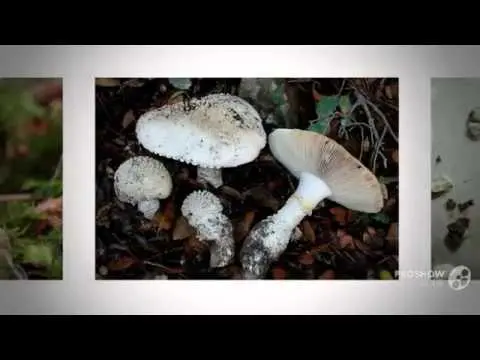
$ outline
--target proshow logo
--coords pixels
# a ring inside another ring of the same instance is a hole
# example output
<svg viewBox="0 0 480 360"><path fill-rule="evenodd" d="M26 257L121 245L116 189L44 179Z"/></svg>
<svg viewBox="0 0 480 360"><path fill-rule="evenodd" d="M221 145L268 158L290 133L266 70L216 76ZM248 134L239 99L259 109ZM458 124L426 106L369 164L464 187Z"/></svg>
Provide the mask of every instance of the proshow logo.
<svg viewBox="0 0 480 360"><path fill-rule="evenodd" d="M396 272L398 278L402 278L411 279L432 280L439 285L445 284L445 281L451 289L457 291L462 290L469 286L472 276L471 270L468 267L461 265L455 267L449 264L441 264L443 265L436 266L434 270L426 271L404 271L400 270Z"/></svg>
<svg viewBox="0 0 480 360"><path fill-rule="evenodd" d="M472 275L471 274L471 270L467 267L462 265L454 267L449 273L448 276L448 284L450 288L456 291L462 290L466 288L470 284Z"/></svg>

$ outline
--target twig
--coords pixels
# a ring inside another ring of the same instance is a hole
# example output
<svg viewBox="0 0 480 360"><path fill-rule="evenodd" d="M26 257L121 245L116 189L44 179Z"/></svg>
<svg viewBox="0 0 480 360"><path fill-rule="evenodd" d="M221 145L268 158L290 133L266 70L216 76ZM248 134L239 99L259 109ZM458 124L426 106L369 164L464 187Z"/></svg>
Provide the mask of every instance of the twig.
<svg viewBox="0 0 480 360"><path fill-rule="evenodd" d="M390 125L385 116L376 105L367 98L364 97L365 102L378 114L384 123L390 134L394 140L398 143L398 138L395 134L393 130Z"/></svg>
<svg viewBox="0 0 480 360"><path fill-rule="evenodd" d="M22 201L30 201L38 199L35 195L26 193L27 194L0 194L0 203Z"/></svg>
<svg viewBox="0 0 480 360"><path fill-rule="evenodd" d="M185 278L185 275L170 268L164 265L146 260L144 260L143 263L144 265L148 265L159 268L166 272L171 274L175 274L183 278Z"/></svg>
<svg viewBox="0 0 480 360"><path fill-rule="evenodd" d="M54 173L49 182L49 188L48 192L49 196L51 196L53 192L53 182L58 179L61 178L62 174L63 155L64 154L60 155L60 158L55 169Z"/></svg>
<svg viewBox="0 0 480 360"><path fill-rule="evenodd" d="M343 90L346 83L347 79L343 79L340 89L337 95L337 97L341 97L340 96Z"/></svg>
<svg viewBox="0 0 480 360"><path fill-rule="evenodd" d="M24 270L20 267L15 264L10 253L5 251L0 251L0 256L2 256L7 265L10 267L11 271L16 278L20 280L23 280L28 278L28 276Z"/></svg>
<svg viewBox="0 0 480 360"><path fill-rule="evenodd" d="M60 178L62 170L63 159L63 155L62 153L58 162L54 173L50 181L51 183L59 178Z"/></svg>
<svg viewBox="0 0 480 360"><path fill-rule="evenodd" d="M379 135L377 129L376 130L374 119L367 105L367 99L364 95L357 91L356 96L360 104L364 110L367 116L368 121L371 128L374 133L375 137L378 141Z"/></svg>

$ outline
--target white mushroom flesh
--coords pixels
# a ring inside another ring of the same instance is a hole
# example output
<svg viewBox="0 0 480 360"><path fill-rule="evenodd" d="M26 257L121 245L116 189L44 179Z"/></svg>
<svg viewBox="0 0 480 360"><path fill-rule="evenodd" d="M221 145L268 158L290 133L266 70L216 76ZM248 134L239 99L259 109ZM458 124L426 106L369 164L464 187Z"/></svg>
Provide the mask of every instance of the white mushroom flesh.
<svg viewBox="0 0 480 360"><path fill-rule="evenodd" d="M235 167L253 161L266 144L266 137L260 116L250 104L241 98L225 94L213 94L200 99L193 99L190 103L191 109L187 111L184 103L177 103L147 112L138 119L136 127L136 135L142 146L153 153L204 168L219 169L226 167ZM222 182L217 176L214 180L217 188Z"/></svg>
<svg viewBox="0 0 480 360"><path fill-rule="evenodd" d="M256 224L245 240L240 255L240 259L245 277L249 279L262 278L265 276L272 262L278 260L279 256L284 252L288 245L296 228L306 215L310 215L313 209L324 199L332 194L328 185L319 178L309 173L303 172L300 175L299 183L295 192L289 198L283 206L273 215L263 220Z"/></svg>
<svg viewBox="0 0 480 360"><path fill-rule="evenodd" d="M186 218L188 222L195 230L199 240L207 242L210 246L210 265L212 268L223 267L227 265L233 260L234 256L235 244L233 236L233 227L230 220L223 214L223 207L219 199L213 194L207 191L199 190L191 193L187 196L182 204L181 209L182 215Z"/></svg>
<svg viewBox="0 0 480 360"><path fill-rule="evenodd" d="M171 177L165 166L159 161L150 157L144 156L136 156L126 160L119 166L114 175L114 188L116 195L120 201L134 205L136 205L146 218L151 219L159 209L160 205L159 200L167 198L171 193L173 185Z"/></svg>

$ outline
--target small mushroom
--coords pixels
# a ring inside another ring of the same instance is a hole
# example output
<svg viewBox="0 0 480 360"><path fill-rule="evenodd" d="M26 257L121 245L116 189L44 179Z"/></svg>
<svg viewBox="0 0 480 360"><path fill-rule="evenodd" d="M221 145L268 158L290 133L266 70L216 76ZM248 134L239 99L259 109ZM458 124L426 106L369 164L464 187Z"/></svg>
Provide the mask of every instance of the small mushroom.
<svg viewBox="0 0 480 360"><path fill-rule="evenodd" d="M274 214L256 224L247 236L241 251L240 256L245 278L259 278L264 277L271 262L277 260L286 248L290 240L292 232L305 216L309 215L312 211L323 199L327 198L353 210L372 213L379 212L383 207L384 200L381 186L377 179L359 160L354 157L344 148L333 140L323 135L308 131L293 129L276 129L269 136L269 145L273 155L281 163L295 176L300 179L295 191L281 208Z"/></svg>
<svg viewBox="0 0 480 360"><path fill-rule="evenodd" d="M198 190L191 193L187 196L182 204L181 209L182 214L196 231L198 240L210 243L210 266L213 268L223 267L229 264L233 259L235 246L233 234L233 227L231 222L223 213L223 208L220 200L213 194L204 190Z"/></svg>
<svg viewBox="0 0 480 360"><path fill-rule="evenodd" d="M234 167L253 161L266 144L266 134L263 128L261 119L257 111L246 101L236 96L225 94L212 94L199 99L191 99L188 109L184 103L171 104L145 113L138 119L136 127L136 136L142 146L149 151L153 153L197 166L197 180L209 182L215 188L220 187L223 183L221 168Z"/></svg>
<svg viewBox="0 0 480 360"><path fill-rule="evenodd" d="M126 160L119 166L114 175L114 190L119 200L137 206L138 210L148 219L152 219L160 207L160 200L169 197L173 188L171 176L165 166L159 161L147 156L136 156Z"/></svg>

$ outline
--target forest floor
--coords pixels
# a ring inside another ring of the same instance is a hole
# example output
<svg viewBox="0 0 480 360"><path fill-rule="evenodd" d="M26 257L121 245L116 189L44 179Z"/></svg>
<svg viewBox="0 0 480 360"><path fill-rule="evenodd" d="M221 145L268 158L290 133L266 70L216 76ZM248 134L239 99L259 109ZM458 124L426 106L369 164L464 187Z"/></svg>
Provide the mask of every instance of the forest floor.
<svg viewBox="0 0 480 360"><path fill-rule="evenodd" d="M0 79L0 279L62 279L62 124L62 80L48 79Z"/></svg>
<svg viewBox="0 0 480 360"><path fill-rule="evenodd" d="M229 93L243 97L257 109L262 117L267 134L278 127L307 129L327 135L341 144L373 172L384 186L387 197L383 210L375 215L352 211L327 199L302 221L297 229L295 238L280 258L270 268L266 279L397 279L398 262L398 79L96 79L96 274L98 279L239 279L241 269L237 255L234 264L218 269L210 269L208 247L197 239L193 230L180 212L181 201L193 190L206 188L221 199L225 213L233 222L237 254L248 232L257 222L274 213L294 191L298 181L274 159L267 145L255 161L235 168L223 169L224 185L217 190L196 181L195 167L150 153L139 145L135 135L135 121L147 110L189 98L218 92ZM171 196L165 200L153 220L146 220L134 206L120 202L115 195L113 187L113 174L121 163L134 155L147 155L162 161L172 174L173 188Z"/></svg>

